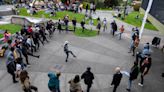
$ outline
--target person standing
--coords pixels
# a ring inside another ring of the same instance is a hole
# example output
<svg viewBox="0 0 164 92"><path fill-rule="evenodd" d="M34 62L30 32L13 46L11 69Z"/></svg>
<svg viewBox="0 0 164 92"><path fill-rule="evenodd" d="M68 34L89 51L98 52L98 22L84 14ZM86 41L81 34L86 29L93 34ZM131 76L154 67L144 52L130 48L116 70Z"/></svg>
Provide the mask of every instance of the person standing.
<svg viewBox="0 0 164 92"><path fill-rule="evenodd" d="M56 73L56 74L52 72L49 72L48 75L49 78L48 87L51 92L60 92L60 80L59 79L60 73Z"/></svg>
<svg viewBox="0 0 164 92"><path fill-rule="evenodd" d="M121 40L121 37L125 29L124 30L124 25L122 25L120 29L119 40Z"/></svg>
<svg viewBox="0 0 164 92"><path fill-rule="evenodd" d="M115 72L117 72L113 75L113 79L111 83L111 86L114 85L113 92L116 92L116 90L120 83L122 78L122 73L120 71L120 67L116 67Z"/></svg>
<svg viewBox="0 0 164 92"><path fill-rule="evenodd" d="M100 34L101 26L101 21L99 21L97 25L97 30L98 28L97 34L99 35Z"/></svg>
<svg viewBox="0 0 164 92"><path fill-rule="evenodd" d="M28 76L28 72L26 70L22 70L20 74L20 79L22 86L22 90L23 88L24 92L32 92L33 89L35 92L38 92L38 88L32 85L31 84L29 79L31 78Z"/></svg>
<svg viewBox="0 0 164 92"><path fill-rule="evenodd" d="M9 52L7 56L6 66L7 68L7 72L12 75L13 83L17 83L19 81L16 81L16 75L15 77L16 67L14 55L13 52L14 54L14 47L11 47Z"/></svg>
<svg viewBox="0 0 164 92"><path fill-rule="evenodd" d="M60 34L62 29L61 21L59 18L58 22L58 26L57 27Z"/></svg>
<svg viewBox="0 0 164 92"><path fill-rule="evenodd" d="M138 64L137 62L134 62L134 64L130 71L130 75L127 89L126 90L130 92L131 91L132 81L135 81L133 80L137 79L139 73L139 69Z"/></svg>
<svg viewBox="0 0 164 92"><path fill-rule="evenodd" d="M84 32L85 26L85 21L83 21L85 20L81 21L82 32Z"/></svg>
<svg viewBox="0 0 164 92"><path fill-rule="evenodd" d="M152 57L147 56L143 62L140 68L141 76L141 82L137 84L142 87L143 87L144 80L144 76L148 73L151 66L152 59L150 58Z"/></svg>
<svg viewBox="0 0 164 92"><path fill-rule="evenodd" d="M87 3L86 8L86 13L88 13L88 11L89 5Z"/></svg>
<svg viewBox="0 0 164 92"><path fill-rule="evenodd" d="M68 32L68 26L69 20L69 16L67 16L69 15L65 16L64 21L65 25L66 29L65 27L66 32Z"/></svg>
<svg viewBox="0 0 164 92"><path fill-rule="evenodd" d="M90 71L91 69L89 66L86 71L82 74L81 79L84 79L84 82L87 86L87 92L90 92L90 88L91 88L93 83L94 77L93 73Z"/></svg>
<svg viewBox="0 0 164 92"><path fill-rule="evenodd" d="M104 18L103 23L103 31L105 32L107 29L107 22L106 18Z"/></svg>
<svg viewBox="0 0 164 92"><path fill-rule="evenodd" d="M68 82L70 85L70 92L83 92L81 86L80 82L80 78L79 75L76 75L74 79L72 79Z"/></svg>
<svg viewBox="0 0 164 92"><path fill-rule="evenodd" d="M76 24L77 22L75 17L72 21L72 23L74 27L74 33L76 29Z"/></svg>
<svg viewBox="0 0 164 92"><path fill-rule="evenodd" d="M73 52L68 49L68 46L69 42L67 41L65 41L64 46L64 52L65 52L67 56L66 57L66 61L65 59L66 63L68 61L69 53L70 53L74 56L72 57L76 57Z"/></svg>
<svg viewBox="0 0 164 92"><path fill-rule="evenodd" d="M111 23L112 27L112 34L114 37L116 30L117 32L117 25L115 21L114 21Z"/></svg>

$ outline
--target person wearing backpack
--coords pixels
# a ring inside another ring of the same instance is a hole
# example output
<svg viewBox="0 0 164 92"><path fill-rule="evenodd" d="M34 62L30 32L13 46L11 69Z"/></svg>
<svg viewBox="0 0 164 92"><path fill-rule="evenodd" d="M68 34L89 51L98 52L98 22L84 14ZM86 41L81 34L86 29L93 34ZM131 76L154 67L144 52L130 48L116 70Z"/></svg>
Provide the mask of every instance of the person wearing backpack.
<svg viewBox="0 0 164 92"><path fill-rule="evenodd" d="M65 52L67 56L66 57L66 61L65 59L66 63L68 61L69 53L70 53L74 56L72 57L76 57L73 52L68 49L68 46L69 42L67 41L65 41L64 48L64 52Z"/></svg>
<svg viewBox="0 0 164 92"><path fill-rule="evenodd" d="M91 69L89 66L86 71L82 74L81 79L84 79L84 82L87 86L87 92L90 92L90 88L91 88L93 83L94 77L93 73L90 71Z"/></svg>
<svg viewBox="0 0 164 92"><path fill-rule="evenodd" d="M135 81L133 80L137 79L139 73L139 69L138 64L137 62L134 62L134 64L130 71L130 75L127 89L126 90L130 92L131 91L132 81Z"/></svg>

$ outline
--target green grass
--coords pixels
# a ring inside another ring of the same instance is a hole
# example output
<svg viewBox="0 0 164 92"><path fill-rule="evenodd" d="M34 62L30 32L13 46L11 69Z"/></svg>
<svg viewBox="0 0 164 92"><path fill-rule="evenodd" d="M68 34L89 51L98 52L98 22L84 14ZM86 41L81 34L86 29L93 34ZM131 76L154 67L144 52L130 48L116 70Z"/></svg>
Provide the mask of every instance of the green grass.
<svg viewBox="0 0 164 92"><path fill-rule="evenodd" d="M21 26L20 25L10 24L6 24L4 25L0 25L0 30L5 30L3 31L8 30L8 32L10 32L12 34L21 30ZM0 38L4 37L3 36L3 34L0 34Z"/></svg>
<svg viewBox="0 0 164 92"><path fill-rule="evenodd" d="M54 16L50 17L50 13L46 14L48 13L44 13L46 12L42 10L37 12L37 14L33 15L29 15L31 14L27 13L27 9L23 8L22 7L19 11L19 15L24 16L36 17L41 18L44 16L44 18L46 18L58 20L60 18L61 19L65 18L63 17L67 15L69 16L70 21L75 18L76 18L77 22L79 23L84 19L85 15L84 14L76 13L68 11L62 11L56 12L56 16ZM97 20L96 19L92 20L94 21L94 25L97 25ZM89 21L89 20L87 20L86 22L88 25Z"/></svg>
<svg viewBox="0 0 164 92"><path fill-rule="evenodd" d="M79 27L77 28L76 29L76 30L74 34L77 36L84 37L92 37L97 35L97 31L93 30L92 31L89 29L85 29L83 33L82 30L82 29L83 28ZM73 27L71 26L69 26L69 29L73 30Z"/></svg>
<svg viewBox="0 0 164 92"><path fill-rule="evenodd" d="M140 12L133 12L129 14L127 15L129 16L126 16L125 20L121 20L129 24L139 27L141 27L142 23L142 18L143 20L144 15L139 13ZM146 29L148 29L152 30L157 31L156 27L152 25L152 24L147 22L145 26ZM139 19L134 18L139 14Z"/></svg>
<svg viewBox="0 0 164 92"><path fill-rule="evenodd" d="M106 10L110 11L114 9L110 8L99 8L96 10Z"/></svg>

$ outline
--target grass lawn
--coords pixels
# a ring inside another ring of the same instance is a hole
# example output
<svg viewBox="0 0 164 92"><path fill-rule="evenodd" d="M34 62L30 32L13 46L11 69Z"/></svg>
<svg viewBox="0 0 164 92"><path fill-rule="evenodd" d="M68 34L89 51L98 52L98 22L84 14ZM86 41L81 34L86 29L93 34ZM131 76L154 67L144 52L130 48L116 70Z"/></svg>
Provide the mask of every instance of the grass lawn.
<svg viewBox="0 0 164 92"><path fill-rule="evenodd" d="M48 18L57 20L60 19L58 18L63 19L65 15L69 15L70 22L73 18L77 18L76 19L79 24L84 18L85 17L84 14L69 12L71 11L62 11L56 12L56 16L54 16L50 17L50 13L47 13L46 15L45 11L42 10L37 12L37 14L33 15L29 15L31 14L27 13L27 9L23 8L22 8L18 11L20 11L19 14L19 15L24 16L28 16L42 18L44 16L46 18ZM92 20L94 21L94 25L97 25L97 20L96 19ZM88 25L89 21L89 20L87 20L86 22Z"/></svg>
<svg viewBox="0 0 164 92"><path fill-rule="evenodd" d="M10 32L12 34L21 30L21 26L20 25L10 24L6 24L4 25L0 25L0 30L5 30L3 31L8 30L8 32ZM0 38L4 37L3 36L3 34L0 34Z"/></svg>
<svg viewBox="0 0 164 92"><path fill-rule="evenodd" d="M83 28L79 27L77 28L76 29L76 30L74 34L77 36L84 37L92 37L97 35L97 31L93 30L92 31L89 29L85 29L83 33L82 30L82 29ZM73 30L73 26L69 26L69 29Z"/></svg>
<svg viewBox="0 0 164 92"><path fill-rule="evenodd" d="M134 12L130 13L127 17L126 15L125 21L124 19L123 21L129 24L131 24L138 27L141 27L142 23L142 18L143 20L144 15L139 13L140 12ZM152 24L147 22L145 26L146 29L154 30L157 31L156 27L152 25ZM139 19L134 18L139 14Z"/></svg>

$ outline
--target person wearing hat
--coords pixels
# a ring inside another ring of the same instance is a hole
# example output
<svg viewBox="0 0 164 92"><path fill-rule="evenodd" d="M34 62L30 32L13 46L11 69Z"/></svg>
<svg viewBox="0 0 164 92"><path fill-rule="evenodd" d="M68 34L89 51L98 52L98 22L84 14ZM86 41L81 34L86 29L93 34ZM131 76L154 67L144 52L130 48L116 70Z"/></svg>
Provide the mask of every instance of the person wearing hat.
<svg viewBox="0 0 164 92"><path fill-rule="evenodd" d="M82 74L81 79L84 79L84 82L87 86L87 92L90 92L90 89L93 83L94 77L93 73L89 70L91 70L91 67L87 67L87 70Z"/></svg>
<svg viewBox="0 0 164 92"><path fill-rule="evenodd" d="M115 72L117 72L113 75L113 79L111 83L111 86L114 85L113 92L116 92L116 90L120 83L122 78L122 73L120 71L120 67L116 67Z"/></svg>
<svg viewBox="0 0 164 92"><path fill-rule="evenodd" d="M68 61L69 53L70 53L74 56L72 57L76 57L73 52L68 49L68 46L69 42L67 41L65 41L64 46L64 52L65 52L67 56L66 57L66 63Z"/></svg>

